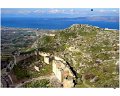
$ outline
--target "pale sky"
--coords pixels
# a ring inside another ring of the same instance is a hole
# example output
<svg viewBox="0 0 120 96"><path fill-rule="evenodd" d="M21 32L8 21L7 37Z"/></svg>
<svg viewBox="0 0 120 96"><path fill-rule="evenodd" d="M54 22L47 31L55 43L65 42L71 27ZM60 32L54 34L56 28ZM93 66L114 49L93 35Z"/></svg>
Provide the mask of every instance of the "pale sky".
<svg viewBox="0 0 120 96"><path fill-rule="evenodd" d="M119 9L117 8L106 8L108 9L104 8L5 8L3 9L2 7L1 12L2 17L6 16L10 17L8 16L17 16L22 17L20 16L27 17L25 16L34 17L71 17L69 18L74 17L78 17L93 16L118 16L119 14ZM93 11L90 10L93 9Z"/></svg>

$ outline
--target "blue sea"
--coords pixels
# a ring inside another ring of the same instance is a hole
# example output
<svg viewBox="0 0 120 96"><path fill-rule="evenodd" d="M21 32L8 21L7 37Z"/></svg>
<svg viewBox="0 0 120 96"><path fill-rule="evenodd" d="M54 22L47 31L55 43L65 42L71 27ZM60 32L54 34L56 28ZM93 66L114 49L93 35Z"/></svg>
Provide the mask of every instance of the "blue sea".
<svg viewBox="0 0 120 96"><path fill-rule="evenodd" d="M23 28L32 28L47 29L64 29L71 26L73 24L87 24L100 27L101 28L117 29L119 29L119 22L111 22L103 20L97 21L95 21L84 19L68 18L39 18L27 17L29 18L23 17L3 17L5 18L1 18L1 25L6 27L10 27Z"/></svg>

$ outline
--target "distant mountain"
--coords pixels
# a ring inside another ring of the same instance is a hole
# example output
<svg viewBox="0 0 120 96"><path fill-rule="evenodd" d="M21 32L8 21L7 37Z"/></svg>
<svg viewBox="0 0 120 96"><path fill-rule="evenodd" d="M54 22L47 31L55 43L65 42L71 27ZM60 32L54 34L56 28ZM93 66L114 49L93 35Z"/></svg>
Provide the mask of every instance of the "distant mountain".
<svg viewBox="0 0 120 96"><path fill-rule="evenodd" d="M89 16L87 17L78 17L75 19L85 19L91 21L101 21L114 22L119 22L119 16Z"/></svg>

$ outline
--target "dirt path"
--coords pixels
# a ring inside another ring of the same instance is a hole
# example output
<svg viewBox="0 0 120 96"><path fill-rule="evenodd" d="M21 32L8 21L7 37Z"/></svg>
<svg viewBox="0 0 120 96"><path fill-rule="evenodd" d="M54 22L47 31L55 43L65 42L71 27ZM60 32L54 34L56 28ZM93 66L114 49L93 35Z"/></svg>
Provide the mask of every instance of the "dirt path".
<svg viewBox="0 0 120 96"><path fill-rule="evenodd" d="M87 84L85 79L83 75L82 78L82 80L84 85L88 88L91 88L91 86Z"/></svg>
<svg viewBox="0 0 120 96"><path fill-rule="evenodd" d="M45 79L50 79L56 77L53 75L49 76L42 76L35 78L30 79L26 81L23 83L21 83L14 85L17 89L18 88L22 86L27 83L34 81Z"/></svg>

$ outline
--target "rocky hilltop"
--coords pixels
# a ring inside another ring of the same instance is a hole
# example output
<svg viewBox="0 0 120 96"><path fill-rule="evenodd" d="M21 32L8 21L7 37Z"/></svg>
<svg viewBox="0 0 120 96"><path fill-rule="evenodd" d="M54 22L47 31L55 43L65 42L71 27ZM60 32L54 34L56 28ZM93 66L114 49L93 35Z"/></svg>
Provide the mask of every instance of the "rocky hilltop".
<svg viewBox="0 0 120 96"><path fill-rule="evenodd" d="M69 63L71 67L74 71L75 76L76 74L76 79L75 83L76 83L75 87L118 87L119 85L119 78L118 74L119 72L118 68L119 50L119 31L117 30L108 29L104 29L94 26L79 24L75 24L70 27L63 30L60 30L51 34L45 35L41 38L39 38L39 50L41 51L48 52L62 58L67 62Z"/></svg>
<svg viewBox="0 0 120 96"><path fill-rule="evenodd" d="M83 24L75 24L71 26L70 27L63 30L32 30L32 34L30 29L29 31L19 29L23 31L22 33L18 31L20 30L14 31L12 28L10 32L8 31L2 30L5 32L14 33L19 32L19 34L15 36L17 37L21 36L24 32L25 36L25 37L23 36L19 39L13 38L18 41L14 44L16 45L19 41L21 43L20 39L21 41L22 39L24 43L24 37L26 42L30 42L29 37L30 39L30 36L34 37L33 41L31 41L30 45L26 47L25 46L21 46L21 50L15 51L13 53L10 49L10 52L12 52L12 60L10 58L10 62L7 63L7 67L3 68L2 71L2 87L43 87L56 87L70 87L84 88L89 87L110 87L114 88L119 87L119 32L118 30L106 29L100 28L96 26L87 25ZM3 53L7 51L3 50L2 53ZM27 33L27 39L26 37L25 39ZM28 43L24 44L25 45ZM3 48L4 50L4 45Z"/></svg>

